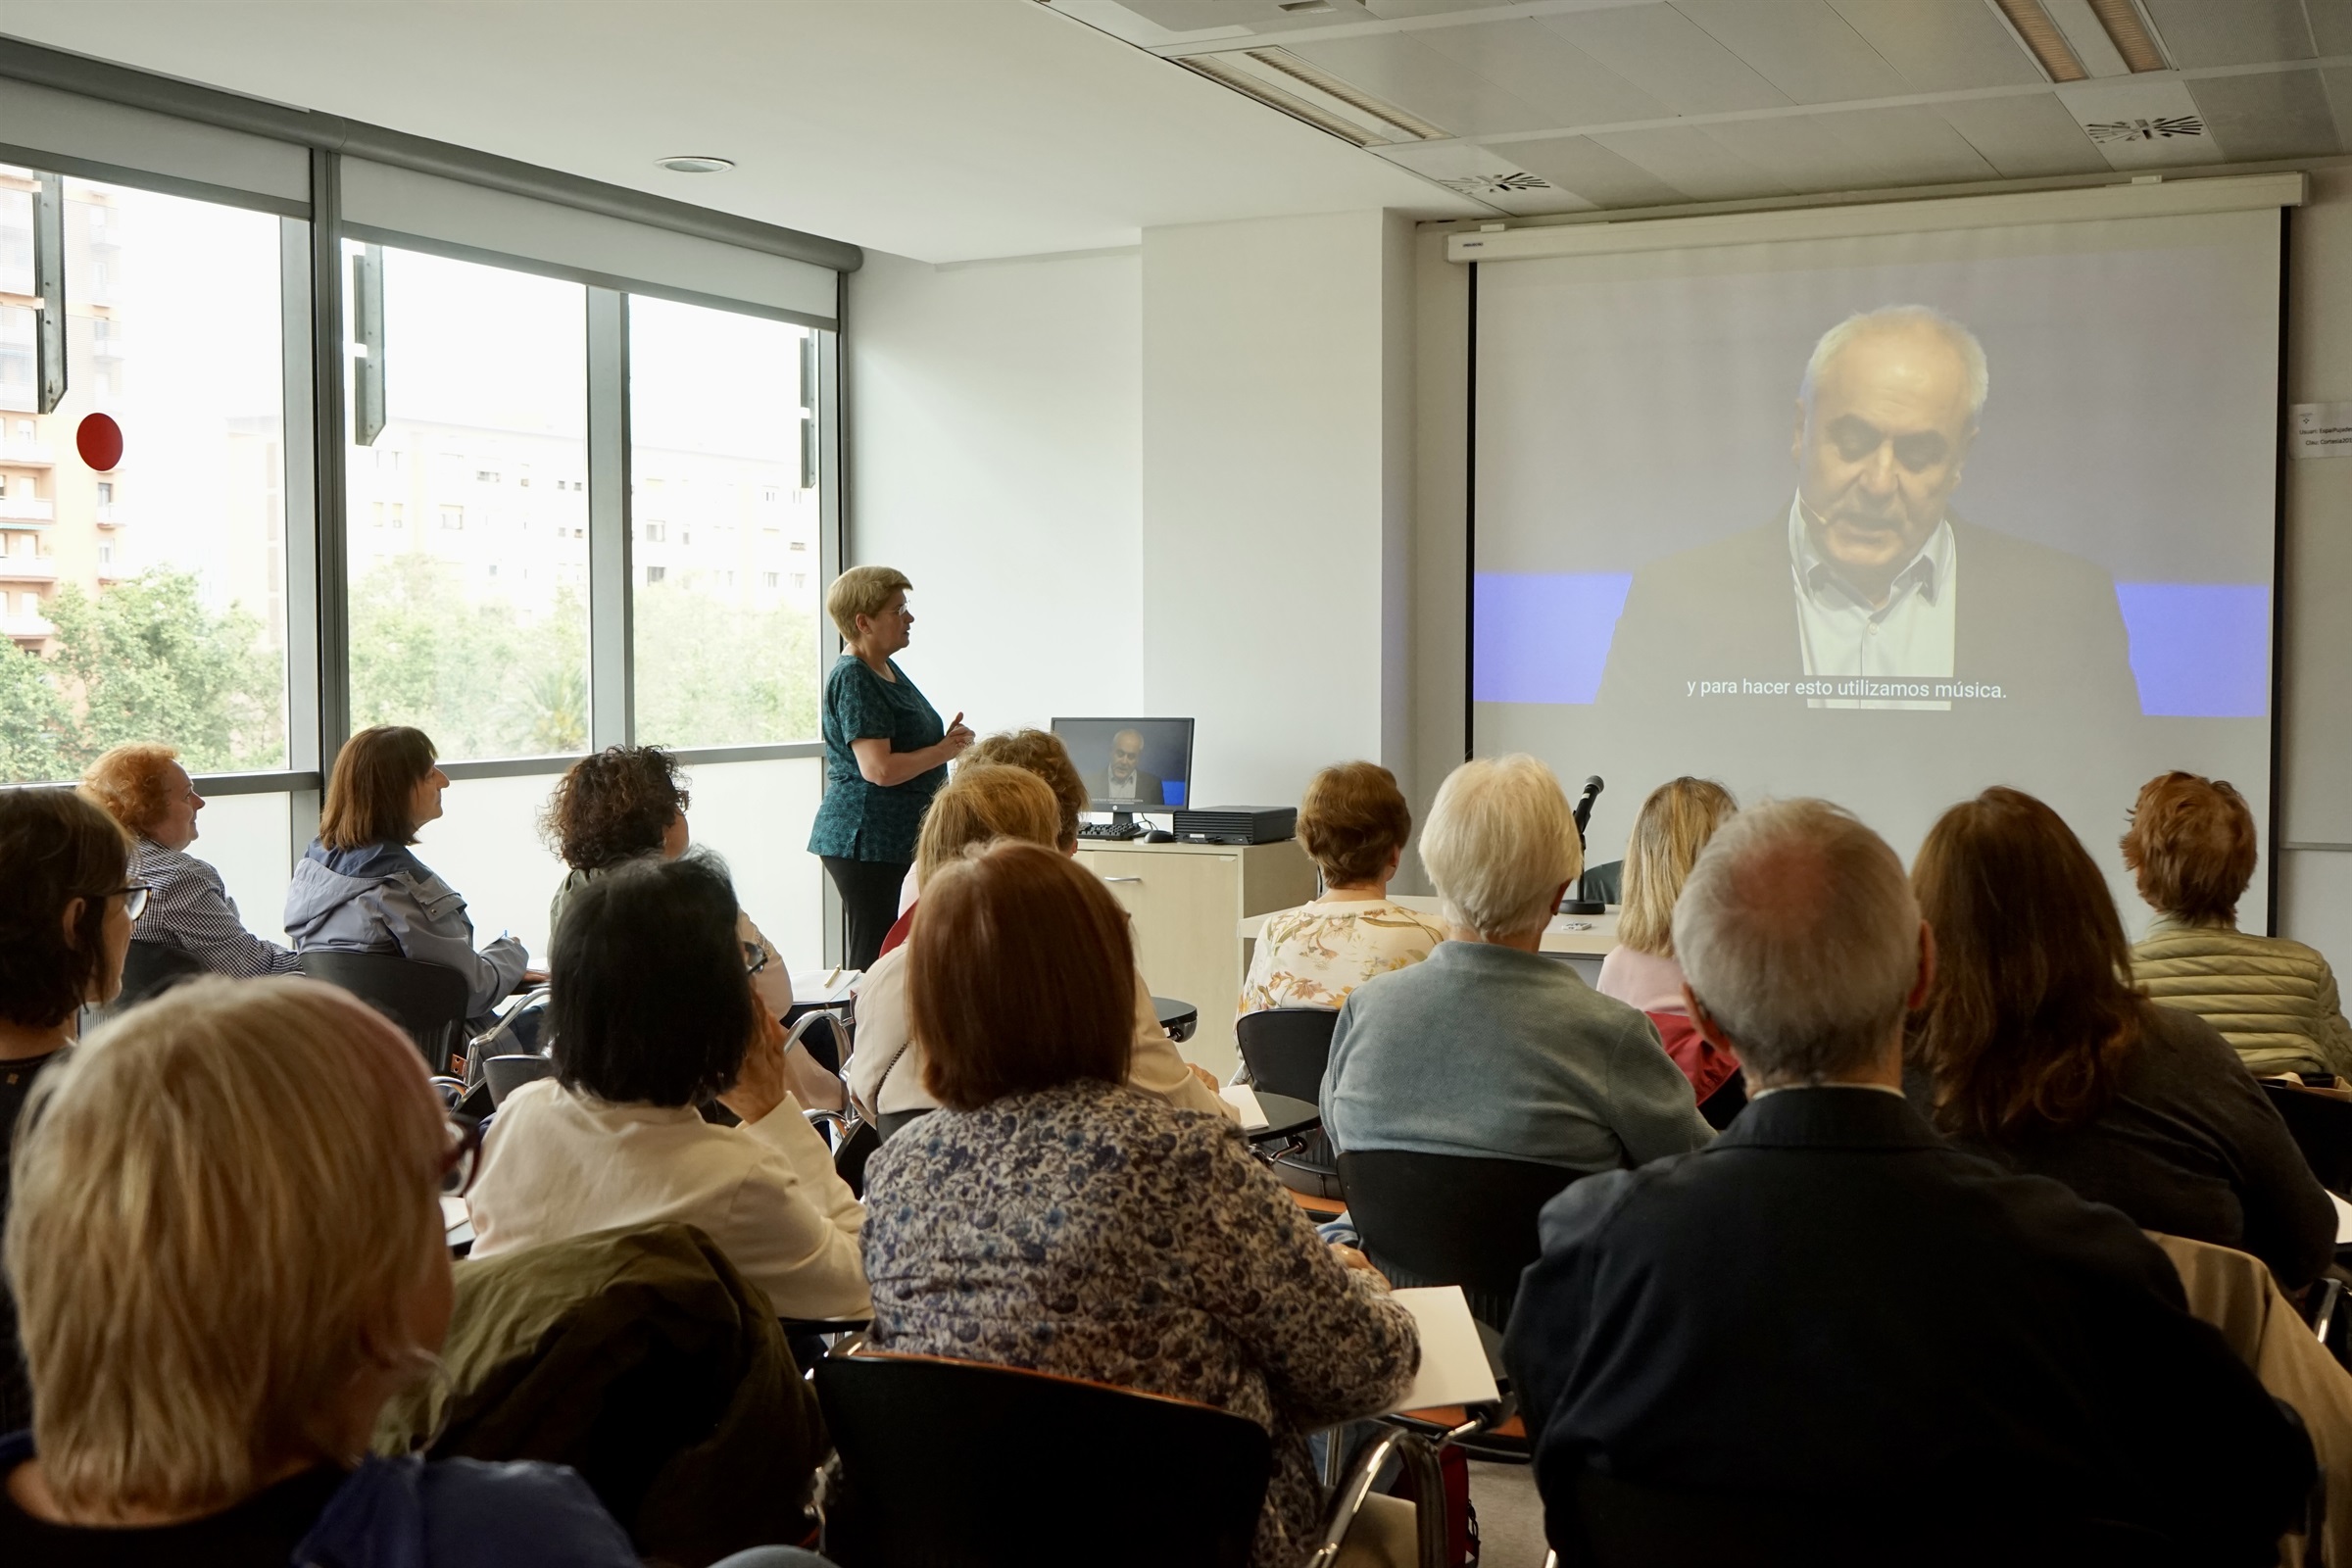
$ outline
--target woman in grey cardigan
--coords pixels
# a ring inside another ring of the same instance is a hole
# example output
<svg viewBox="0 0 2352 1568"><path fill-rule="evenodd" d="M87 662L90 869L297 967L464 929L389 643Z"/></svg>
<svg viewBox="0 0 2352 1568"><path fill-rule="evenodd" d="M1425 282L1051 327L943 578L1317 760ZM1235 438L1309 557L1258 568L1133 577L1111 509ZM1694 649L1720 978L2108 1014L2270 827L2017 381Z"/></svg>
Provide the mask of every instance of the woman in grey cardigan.
<svg viewBox="0 0 2352 1568"><path fill-rule="evenodd" d="M1581 846L1568 804L1551 770L1529 756L1466 762L1446 778L1424 828L1420 850L1451 931L1421 964L1370 979L1350 993L1339 1014L1320 1100L1324 1128L1337 1151L1387 1150L1517 1159L1588 1173L1633 1165L1704 1146L1714 1134L1695 1106L1691 1083L1666 1054L1646 1014L1592 991L1567 963L1540 954L1540 940L1566 887L1582 871Z"/></svg>

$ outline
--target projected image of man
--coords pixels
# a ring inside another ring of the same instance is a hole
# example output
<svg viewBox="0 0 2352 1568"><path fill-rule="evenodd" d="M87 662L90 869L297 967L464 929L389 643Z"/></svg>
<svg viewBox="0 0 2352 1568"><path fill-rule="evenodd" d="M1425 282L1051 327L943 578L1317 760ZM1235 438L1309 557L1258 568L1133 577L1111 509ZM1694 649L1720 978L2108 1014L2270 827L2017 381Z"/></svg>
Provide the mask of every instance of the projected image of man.
<svg viewBox="0 0 2352 1568"><path fill-rule="evenodd" d="M1637 574L1612 648L1601 697L1803 697L1811 708L1949 709L1956 703L2087 701L2119 713L2138 711L2113 582L2091 563L1959 519L1950 504L1978 436L1990 380L1983 348L1966 326L1926 306L1893 306L1846 318L1820 338L1801 378L1794 422L1795 497L1766 525L1656 564Z"/></svg>
<svg viewBox="0 0 2352 1568"><path fill-rule="evenodd" d="M1147 741L1138 729L1122 729L1112 737L1105 769L1087 780L1095 800L1115 805L1160 806L1165 804L1162 778L1140 767Z"/></svg>

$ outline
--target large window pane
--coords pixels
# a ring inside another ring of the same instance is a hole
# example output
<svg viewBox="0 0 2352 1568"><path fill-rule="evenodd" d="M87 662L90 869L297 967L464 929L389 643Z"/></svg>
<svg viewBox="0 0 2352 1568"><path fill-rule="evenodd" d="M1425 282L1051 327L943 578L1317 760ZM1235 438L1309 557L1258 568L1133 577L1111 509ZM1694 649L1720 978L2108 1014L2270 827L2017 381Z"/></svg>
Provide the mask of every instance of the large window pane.
<svg viewBox="0 0 2352 1568"><path fill-rule="evenodd" d="M789 323L636 296L629 303L636 734L640 743L702 746L805 740L816 737L817 610L820 594L813 332Z"/></svg>
<svg viewBox="0 0 2352 1568"><path fill-rule="evenodd" d="M688 815L693 842L718 853L730 867L740 905L747 909L797 977L819 972L823 951L822 871L818 858L803 852L821 795L823 764L820 757L696 764L687 771L692 800Z"/></svg>
<svg viewBox="0 0 2352 1568"><path fill-rule="evenodd" d="M290 946L283 929L284 906L291 875L290 796L281 792L212 796L198 815L199 836L189 851L218 869L246 928L271 941Z"/></svg>
<svg viewBox="0 0 2352 1568"><path fill-rule="evenodd" d="M350 446L348 469L353 726L402 722L425 729L446 759L488 759L580 751L588 740L585 299L581 285L435 256L347 241ZM381 335L366 303L380 288ZM373 405L370 375L380 374L381 405ZM370 430L370 407L380 407L381 430Z"/></svg>
<svg viewBox="0 0 2352 1568"><path fill-rule="evenodd" d="M104 748L131 739L174 744L192 772L275 768L285 762L285 602L280 229L278 218L122 186L64 180L68 391L56 413L36 413L31 172L0 166L0 782L71 776ZM111 471L95 471L76 454L75 428L91 413L109 414L123 431L123 457Z"/></svg>

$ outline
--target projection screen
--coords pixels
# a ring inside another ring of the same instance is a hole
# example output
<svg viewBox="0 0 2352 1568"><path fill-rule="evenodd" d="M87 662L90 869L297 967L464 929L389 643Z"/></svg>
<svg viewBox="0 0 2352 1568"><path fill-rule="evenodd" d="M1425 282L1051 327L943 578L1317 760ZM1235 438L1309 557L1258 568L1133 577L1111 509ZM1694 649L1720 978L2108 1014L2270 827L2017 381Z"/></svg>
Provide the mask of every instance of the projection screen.
<svg viewBox="0 0 2352 1568"><path fill-rule="evenodd" d="M2060 810L2109 876L2132 932L2148 920L2116 849L2138 785L2172 767L2229 780L2247 796L2269 853L2281 216L2265 209L2066 220L1484 262L1475 277L1471 661L1472 745L1480 755L1534 752L1571 785L1598 773L1609 785L1591 829L1589 858L1615 859L1644 793L1680 773L1718 778L1741 799L1817 794L1849 806L1908 858L1942 809L1993 783L2029 790ZM2240 920L2267 930L2267 872L2259 869Z"/></svg>

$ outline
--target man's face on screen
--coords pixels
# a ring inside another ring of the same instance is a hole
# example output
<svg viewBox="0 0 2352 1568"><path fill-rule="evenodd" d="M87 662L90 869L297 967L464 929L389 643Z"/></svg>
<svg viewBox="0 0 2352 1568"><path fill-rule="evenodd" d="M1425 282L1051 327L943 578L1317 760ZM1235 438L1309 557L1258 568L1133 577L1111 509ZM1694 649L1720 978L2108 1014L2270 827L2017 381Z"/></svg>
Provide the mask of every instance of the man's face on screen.
<svg viewBox="0 0 2352 1568"><path fill-rule="evenodd" d="M1144 749L1144 738L1136 731L1126 729L1113 737L1109 765L1109 777L1123 781L1132 779L1136 774Z"/></svg>
<svg viewBox="0 0 2352 1568"><path fill-rule="evenodd" d="M1965 365L1948 340L1932 328L1908 325L1866 334L1845 345L1822 369L1808 404L1800 397L1794 445L1801 498L1816 549L1856 587L1882 597L1889 580L1913 558L1942 517L1975 433Z"/></svg>

